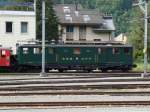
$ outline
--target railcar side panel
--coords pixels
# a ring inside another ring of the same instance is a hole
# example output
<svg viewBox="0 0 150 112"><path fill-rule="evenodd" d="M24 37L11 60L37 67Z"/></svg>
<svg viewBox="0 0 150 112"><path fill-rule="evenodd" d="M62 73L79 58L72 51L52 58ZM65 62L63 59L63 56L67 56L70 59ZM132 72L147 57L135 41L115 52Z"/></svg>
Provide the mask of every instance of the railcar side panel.
<svg viewBox="0 0 150 112"><path fill-rule="evenodd" d="M56 49L57 65L63 68L63 67L66 68L71 69L76 68L81 69L79 68L83 69L85 68L85 69L89 67L89 68L93 66L96 66L97 60L96 48L84 47L58 47L60 48L56 48Z"/></svg>
<svg viewBox="0 0 150 112"><path fill-rule="evenodd" d="M113 47L106 47L98 48L98 52L99 56L98 55L99 64L99 68L103 70L104 69L110 70L117 69L127 69L132 68L133 61L132 56L132 47L115 47L111 46Z"/></svg>
<svg viewBox="0 0 150 112"><path fill-rule="evenodd" d="M90 45L92 46L81 45L77 46L77 45L72 46L70 45L47 45L45 50L46 52L45 60L46 68L47 69L56 69L65 70L74 69L89 70L93 70L97 68L98 68L102 70L110 70L119 69L117 70L127 69L127 70L132 68L133 66L133 59L132 55L133 51L132 46L115 45L115 46L106 46L101 45L97 46ZM23 46L19 46L18 49L18 64L21 65L40 66L41 68L42 54L42 47L39 45L27 45Z"/></svg>

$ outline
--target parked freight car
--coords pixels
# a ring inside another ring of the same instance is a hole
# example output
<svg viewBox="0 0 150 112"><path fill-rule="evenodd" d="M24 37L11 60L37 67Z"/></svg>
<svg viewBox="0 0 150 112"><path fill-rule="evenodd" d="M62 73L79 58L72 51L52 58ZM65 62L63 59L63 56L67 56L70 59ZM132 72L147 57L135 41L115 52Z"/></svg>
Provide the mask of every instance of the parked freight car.
<svg viewBox="0 0 150 112"><path fill-rule="evenodd" d="M109 70L120 70L124 71L131 70L133 66L133 55L132 57L133 50L132 46L128 45L67 45L61 44L59 45L55 44L53 45L49 44L51 45L46 45L46 57L45 55L46 60L45 65L46 63L46 70L57 69L61 72L65 70L85 70L89 72L96 69L102 70L103 72ZM42 49L41 45L29 44L31 45L22 45L18 46L17 54L17 58L19 66L23 69L40 69L41 67L41 60L42 52L41 54Z"/></svg>

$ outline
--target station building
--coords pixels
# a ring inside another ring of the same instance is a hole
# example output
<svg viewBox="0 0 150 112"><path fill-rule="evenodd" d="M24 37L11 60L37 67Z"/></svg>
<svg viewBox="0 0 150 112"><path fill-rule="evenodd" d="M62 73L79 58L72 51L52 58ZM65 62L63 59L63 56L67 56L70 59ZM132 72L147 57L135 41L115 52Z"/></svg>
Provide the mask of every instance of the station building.
<svg viewBox="0 0 150 112"><path fill-rule="evenodd" d="M20 41L24 42L37 39L36 38L36 31L35 24L36 26L35 16L35 12L33 11L7 11L4 10L0 11L0 45L3 47L11 48L14 54L16 54L16 46Z"/></svg>

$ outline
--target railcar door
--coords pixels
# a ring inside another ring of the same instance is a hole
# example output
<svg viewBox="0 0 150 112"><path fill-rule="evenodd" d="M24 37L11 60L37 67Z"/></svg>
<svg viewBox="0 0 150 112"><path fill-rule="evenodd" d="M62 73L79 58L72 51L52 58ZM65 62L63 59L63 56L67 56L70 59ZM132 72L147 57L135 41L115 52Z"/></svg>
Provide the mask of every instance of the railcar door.
<svg viewBox="0 0 150 112"><path fill-rule="evenodd" d="M102 47L98 49L99 55L99 61L101 70L107 70L109 65L109 62L111 57L110 52L111 52L110 48L106 47Z"/></svg>
<svg viewBox="0 0 150 112"><path fill-rule="evenodd" d="M55 47L46 47L46 60L45 60L47 65L48 65L52 66L56 64L57 58L55 50Z"/></svg>
<svg viewBox="0 0 150 112"><path fill-rule="evenodd" d="M105 68L106 62L106 56L107 52L106 54L107 49L104 47L99 47L98 50L98 65L100 69L103 68Z"/></svg>

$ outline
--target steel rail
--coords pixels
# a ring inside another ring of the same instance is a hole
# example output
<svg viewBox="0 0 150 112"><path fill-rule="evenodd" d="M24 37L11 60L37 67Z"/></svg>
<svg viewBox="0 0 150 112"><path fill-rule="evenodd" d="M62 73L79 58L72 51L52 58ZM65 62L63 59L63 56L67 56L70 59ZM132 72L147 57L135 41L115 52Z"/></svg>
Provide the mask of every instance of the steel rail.
<svg viewBox="0 0 150 112"><path fill-rule="evenodd" d="M18 108L25 107L23 108L28 107L43 107L58 106L104 106L108 105L111 106L109 105L114 106L128 106L139 105L137 106L142 105L150 105L150 101L93 101L89 102L83 101L85 102L81 101L82 102L77 101L79 102L33 102L35 103L31 102L20 102L4 103L0 103L0 108L5 107L5 108L8 107L6 108L14 107Z"/></svg>
<svg viewBox="0 0 150 112"><path fill-rule="evenodd" d="M85 89L83 90L92 89L90 90L95 89L135 89L140 88L138 89L143 88L141 89L146 88L150 88L150 84L127 84L129 85L125 84L120 84L108 85L102 84L104 85L100 85L96 84L98 85L77 85L63 86L65 85L59 86L44 86L46 85L40 86L36 86L22 87L24 86L20 87L5 87L1 88L0 86L0 91L33 91L37 90L35 91L40 90L78 90Z"/></svg>
<svg viewBox="0 0 150 112"><path fill-rule="evenodd" d="M143 81L147 82L145 81L150 81L150 78L130 78L118 79L112 78L114 79L108 78L109 79L105 78L107 79L99 78L92 78L94 77L89 78L85 77L85 78L83 77L79 77L81 78L60 78L56 79L54 78L35 80L30 79L28 80L12 80L6 81L0 80L0 84L1 86L12 85L21 85L36 84L58 84L63 83L61 84L66 83L85 83L90 82L88 83L97 82L134 82L132 81L136 82Z"/></svg>
<svg viewBox="0 0 150 112"><path fill-rule="evenodd" d="M77 78L93 78L91 77L95 78L99 78L114 77L139 77L142 75L139 73L106 73L108 74L104 73L103 74L101 73L102 74L95 73L97 74L93 73L80 73L82 74L76 73L71 74L69 73L66 74L62 73L64 74L60 73L57 73L53 74L48 74L48 77L44 78L37 77L38 74L2 74L4 75L0 74L0 77L1 75L0 81L3 80L22 80L37 79L48 79L52 78L55 79L53 78L58 79L64 77L64 78L68 78L68 79L72 77Z"/></svg>
<svg viewBox="0 0 150 112"><path fill-rule="evenodd" d="M47 73L47 75L91 75L91 74L95 75L93 74L98 75L104 75L102 74L107 75L124 75L128 74L131 75L129 74L134 75L141 75L141 72L108 72L104 73L100 72L93 72L89 73L83 72L66 72L62 73L56 72L49 72L51 73ZM0 75L39 75L39 73L0 73Z"/></svg>
<svg viewBox="0 0 150 112"><path fill-rule="evenodd" d="M119 91L121 92L117 91L118 92L107 91L101 92L103 91L99 92L98 91L92 92L94 91L90 92L92 91L81 92L83 91L79 92L73 91L69 92L65 91L67 92L63 91L65 92L35 92L29 91L31 92L13 92L5 93L7 92L3 93L5 92L0 93L0 96L25 96L40 95L55 95L53 96L58 95L103 95L118 96L128 96L132 95L141 96L146 96L144 95L150 96L150 91L135 91L137 92L129 91Z"/></svg>

